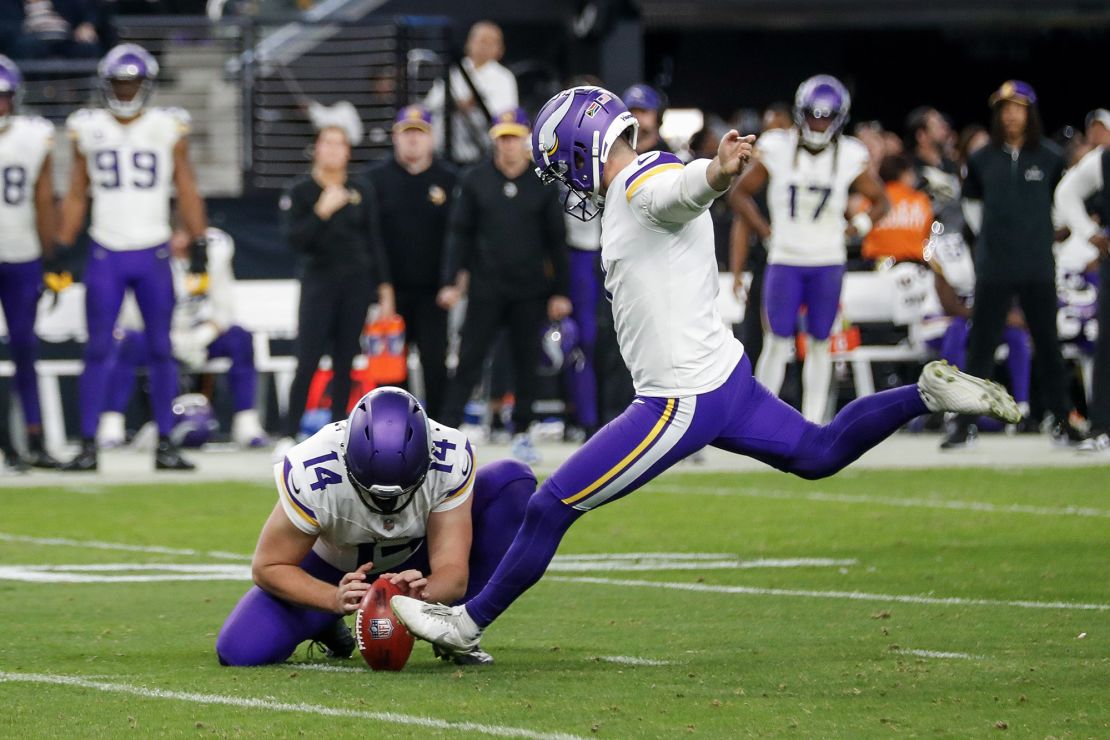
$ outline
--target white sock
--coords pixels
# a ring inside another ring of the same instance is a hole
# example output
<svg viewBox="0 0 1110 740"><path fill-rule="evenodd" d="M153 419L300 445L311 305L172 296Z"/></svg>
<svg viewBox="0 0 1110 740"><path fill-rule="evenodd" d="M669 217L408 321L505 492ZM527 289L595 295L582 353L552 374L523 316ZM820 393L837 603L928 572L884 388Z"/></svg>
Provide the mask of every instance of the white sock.
<svg viewBox="0 0 1110 740"><path fill-rule="evenodd" d="M237 444L246 445L255 439L261 439L266 436L260 422L257 410L253 409L248 409L234 413L232 421L232 438Z"/></svg>
<svg viewBox="0 0 1110 740"><path fill-rule="evenodd" d="M96 437L98 444L105 445L118 445L124 443L126 434L125 427L125 417L123 413L109 411L102 413L99 419L98 429Z"/></svg>
<svg viewBox="0 0 1110 740"><path fill-rule="evenodd" d="M820 424L824 424L829 399L832 371L830 340L818 341L809 336L806 347L806 356L803 367L803 389L802 412L806 420Z"/></svg>
<svg viewBox="0 0 1110 740"><path fill-rule="evenodd" d="M765 333L762 350L756 366L755 374L756 380L777 396L781 389L787 365L793 357L794 345L794 338L779 337L771 333Z"/></svg>

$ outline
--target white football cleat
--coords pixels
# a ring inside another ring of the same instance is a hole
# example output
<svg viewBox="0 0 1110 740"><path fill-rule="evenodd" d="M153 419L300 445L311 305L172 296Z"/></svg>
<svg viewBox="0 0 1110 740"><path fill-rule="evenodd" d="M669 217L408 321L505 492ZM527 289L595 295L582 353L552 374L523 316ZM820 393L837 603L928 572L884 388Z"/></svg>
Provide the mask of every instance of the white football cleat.
<svg viewBox="0 0 1110 740"><path fill-rule="evenodd" d="M921 397L930 412L953 412L975 416L987 415L1009 423L1021 422L1022 415L1018 405L1010 394L998 383L978 378L964 373L942 359L928 363L924 368L917 385Z"/></svg>
<svg viewBox="0 0 1110 740"><path fill-rule="evenodd" d="M395 616L414 636L437 645L449 654L475 654L480 652L479 643L483 630L476 625L463 606L452 607L424 602L417 599L398 595L389 600Z"/></svg>

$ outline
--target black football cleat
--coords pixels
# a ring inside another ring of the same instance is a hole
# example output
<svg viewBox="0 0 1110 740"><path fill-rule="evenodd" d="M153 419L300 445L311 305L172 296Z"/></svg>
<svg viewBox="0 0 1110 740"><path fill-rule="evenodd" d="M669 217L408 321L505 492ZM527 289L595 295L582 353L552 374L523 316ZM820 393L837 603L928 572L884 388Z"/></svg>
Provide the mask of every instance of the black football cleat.
<svg viewBox="0 0 1110 740"><path fill-rule="evenodd" d="M166 438L160 438L155 453L155 469L165 471L190 471L195 470L196 466L181 455L179 448L170 440Z"/></svg>
<svg viewBox="0 0 1110 740"><path fill-rule="evenodd" d="M83 440L80 452L75 457L59 466L58 470L65 472L95 472L98 468L98 457L97 448L94 440Z"/></svg>
<svg viewBox="0 0 1110 740"><path fill-rule="evenodd" d="M335 620L327 627L312 638L313 642L323 647L324 655L329 658L340 659L350 658L356 647L356 641L350 629L342 618Z"/></svg>

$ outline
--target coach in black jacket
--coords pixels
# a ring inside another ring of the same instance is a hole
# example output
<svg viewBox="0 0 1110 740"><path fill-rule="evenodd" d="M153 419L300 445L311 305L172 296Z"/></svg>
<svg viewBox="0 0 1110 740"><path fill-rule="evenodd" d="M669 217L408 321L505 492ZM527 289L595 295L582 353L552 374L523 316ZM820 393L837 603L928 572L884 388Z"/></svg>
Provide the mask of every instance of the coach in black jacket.
<svg viewBox="0 0 1110 740"><path fill-rule="evenodd" d="M1068 420L1071 407L1065 391L1064 366L1057 334L1053 214L1052 210L1054 190L1064 171L1064 159L1054 144L1042 138L1035 93L1028 83L1010 80L989 98L992 109L991 143L971 155L962 194L968 223L978 234L975 249L976 287L965 371L980 378L992 376L994 355L1015 296L1023 312L1033 343L1045 407L1055 415L1057 423L1052 435L1063 442L1081 439ZM971 420L962 417L945 443L945 448L962 447L968 440Z"/></svg>
<svg viewBox="0 0 1110 740"><path fill-rule="evenodd" d="M446 358L448 335L447 311L437 303L437 294L443 283L449 209L458 178L454 166L433 156L435 146L428 109L420 105L409 105L399 111L392 130L393 157L376 164L366 172L377 199L381 228L396 298L397 312L405 319L407 339L418 348L423 371L425 408L430 416L439 419L447 381Z"/></svg>
<svg viewBox="0 0 1110 740"><path fill-rule="evenodd" d="M441 305L450 308L461 299L465 282L459 275L465 271L469 276L469 301L462 333L458 366L449 387L440 421L449 426L458 426L462 420L464 406L481 374L484 360L501 327L508 330L514 368L516 398L513 413L514 449L523 460L534 455L524 436L532 420L538 357L544 318L561 319L570 313L571 305L568 300L565 231L561 206L554 191L544 188L533 172L528 146L530 124L522 108L499 115L489 132L496 146L493 160L475 166L461 177L452 208L443 289L440 294Z"/></svg>

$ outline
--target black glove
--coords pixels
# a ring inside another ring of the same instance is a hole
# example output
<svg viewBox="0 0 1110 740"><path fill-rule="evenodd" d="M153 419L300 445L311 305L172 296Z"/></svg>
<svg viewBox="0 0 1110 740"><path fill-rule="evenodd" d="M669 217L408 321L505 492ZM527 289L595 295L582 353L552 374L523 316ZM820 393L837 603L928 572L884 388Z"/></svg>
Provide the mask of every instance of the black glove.
<svg viewBox="0 0 1110 740"><path fill-rule="evenodd" d="M60 256L61 247L55 244L52 254L48 255L44 254L42 258L43 273L58 273L63 271L63 261Z"/></svg>
<svg viewBox="0 0 1110 740"><path fill-rule="evenodd" d="M207 238L202 236L195 239L192 244L190 255L190 263L188 272L191 274L202 275L207 273Z"/></svg>
<svg viewBox="0 0 1110 740"><path fill-rule="evenodd" d="M44 254L42 259L43 269L43 280L46 287L55 294L59 293L73 284L73 278L71 273L65 269L60 254L65 247L55 244L50 256Z"/></svg>

